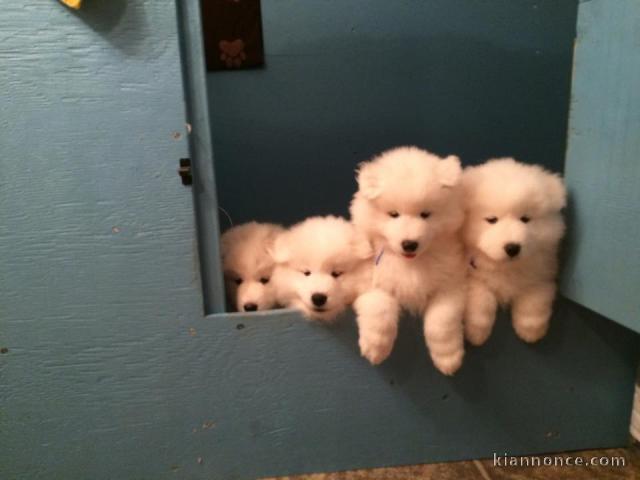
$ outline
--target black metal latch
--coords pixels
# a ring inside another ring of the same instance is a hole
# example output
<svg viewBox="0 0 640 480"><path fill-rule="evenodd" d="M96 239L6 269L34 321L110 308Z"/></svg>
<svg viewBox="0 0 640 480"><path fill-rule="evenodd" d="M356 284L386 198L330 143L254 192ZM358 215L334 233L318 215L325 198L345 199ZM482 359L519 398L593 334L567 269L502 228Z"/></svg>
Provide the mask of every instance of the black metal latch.
<svg viewBox="0 0 640 480"><path fill-rule="evenodd" d="M189 158L181 158L179 162L179 167L177 171L182 180L182 184L186 186L188 185L192 185L192 177L191 162Z"/></svg>

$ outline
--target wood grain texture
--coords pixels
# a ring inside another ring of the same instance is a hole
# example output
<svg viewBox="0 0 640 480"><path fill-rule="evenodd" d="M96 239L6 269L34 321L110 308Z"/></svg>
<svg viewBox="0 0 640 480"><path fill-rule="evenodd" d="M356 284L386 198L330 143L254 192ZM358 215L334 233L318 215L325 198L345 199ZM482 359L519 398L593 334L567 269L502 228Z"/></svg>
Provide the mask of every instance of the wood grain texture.
<svg viewBox="0 0 640 480"><path fill-rule="evenodd" d="M0 354L0 479L226 479L416 463L486 456L495 450L525 453L625 444L639 347L637 335L569 302L560 304L547 339L532 348L518 341L503 320L486 348L470 350L463 370L453 378L442 377L430 364L416 325L407 320L391 360L374 369L359 357L351 318L331 329L309 323L290 311L256 315L224 314L203 318L191 197L175 173L177 159L187 154L174 3L168 0L87 1L77 14L53 2L48 6L2 2L0 86L3 92L0 137L0 346L9 350ZM288 135L346 147L331 129L306 138L294 126L320 127L338 116L329 111L299 110L282 101L287 123L251 121L258 139L283 144L282 125L291 125ZM284 209L291 218L324 204L313 195ZM326 209L352 190L336 178ZM326 78L325 63L316 68L308 58L309 77ZM395 89L390 71L376 92ZM274 168L289 166L296 157L291 149ZM238 205L238 218L253 214L249 203ZM542 36L523 34L515 50ZM312 177L304 177L281 176L278 186ZM499 32L512 28L495 12ZM442 19L448 2L427 2L438 8ZM447 41L433 46L443 59ZM229 178L218 179L218 186L228 192ZM548 85L551 99L565 94ZM252 193L254 201L268 204L264 197ZM233 128L220 131L233 141ZM275 158L251 156L251 163ZM263 132L277 125L274 138ZM249 189L253 180L235 185ZM262 147L250 136L252 149ZM364 130L356 134L365 146ZM273 91L286 101L287 92Z"/></svg>
<svg viewBox="0 0 640 480"><path fill-rule="evenodd" d="M201 18L199 1L176 2L178 18L185 99L190 128L189 141L194 182L192 188L198 236L198 247L200 272L202 281L205 314L225 312L225 297L219 245L219 223L218 202L209 116L209 106L204 59Z"/></svg>
<svg viewBox="0 0 640 480"><path fill-rule="evenodd" d="M571 114L569 126L566 177L571 197L571 236L568 248L569 255L563 283L563 292L572 299L636 331L640 331L640 204L640 87L640 3L634 0L615 1L594 0L580 4L574 66Z"/></svg>
<svg viewBox="0 0 640 480"><path fill-rule="evenodd" d="M493 337L483 349L469 348L463 369L453 378L443 377L431 364L417 325L407 318L391 359L374 369L358 354L355 328L350 315L332 329L303 321L296 313L278 312L256 315L216 315L192 324L197 333L166 356L174 364L188 363L189 367L164 395L171 421L159 419L160 424L145 428L172 441L165 457L182 478L255 478L265 476L491 457L493 452L534 453L580 449L597 446L624 446L628 440L628 421L636 366L640 353L638 337L623 328L567 301L559 304L549 336L537 346L526 345L516 338L507 319L502 318Z"/></svg>
<svg viewBox="0 0 640 480"><path fill-rule="evenodd" d="M168 448L162 437L151 439L147 428L171 418L163 393L185 368L166 361L166 352L187 332L186 321L203 315L196 256L191 190L182 186L176 172L179 158L188 156L174 2L166 0L87 1L77 13L56 2L1 2L0 40L0 345L9 349L0 359L0 478L113 478L108 472L120 468L121 478L133 478L146 469L143 461L134 469L132 459L146 443L154 453Z"/></svg>

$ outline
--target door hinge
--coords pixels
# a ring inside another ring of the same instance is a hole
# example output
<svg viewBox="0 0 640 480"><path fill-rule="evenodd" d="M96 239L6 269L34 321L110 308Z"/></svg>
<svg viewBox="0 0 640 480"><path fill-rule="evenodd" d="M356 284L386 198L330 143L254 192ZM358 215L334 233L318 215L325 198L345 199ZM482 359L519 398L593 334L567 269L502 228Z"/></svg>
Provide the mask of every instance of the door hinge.
<svg viewBox="0 0 640 480"><path fill-rule="evenodd" d="M179 161L178 173L181 178L183 185L187 186L192 184L192 179L191 160L188 158L181 158Z"/></svg>

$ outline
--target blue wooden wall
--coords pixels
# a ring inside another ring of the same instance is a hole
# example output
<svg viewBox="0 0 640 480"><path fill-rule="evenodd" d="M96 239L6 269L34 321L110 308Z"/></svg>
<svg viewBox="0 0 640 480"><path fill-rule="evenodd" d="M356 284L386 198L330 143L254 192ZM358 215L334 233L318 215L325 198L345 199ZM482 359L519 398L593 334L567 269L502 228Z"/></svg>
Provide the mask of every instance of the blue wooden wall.
<svg viewBox="0 0 640 480"><path fill-rule="evenodd" d="M576 42L571 115L569 127L566 175L571 197L571 245L564 277L563 293L576 301L635 330L640 331L640 172L640 50L638 40L640 29L640 2L633 0L608 1L598 0L581 4Z"/></svg>
<svg viewBox="0 0 640 480"><path fill-rule="evenodd" d="M625 444L639 341L635 334L569 301L560 301L548 338L534 347L518 342L504 318L486 348L470 349L464 367L453 379L438 374L429 362L417 325L404 320L395 353L382 367L372 368L358 355L353 323L347 319L332 329L314 325L289 312L203 316L191 191L180 184L175 172L178 158L188 155L174 2L167 0L90 1L76 14L53 2L0 2L4 14L0 26L0 122L0 348L0 410L0 479L93 479L238 478L469 458L507 452L516 454ZM476 161L488 155L512 153L559 168L561 164L575 2L458 2L402 2L396 11L385 6L388 2L333 2L310 2L264 1L268 69L209 77L218 184L223 202L237 220L255 216L292 220L313 211L343 209L354 186L351 175L354 163L389 143L417 142ZM344 52L345 31L359 39ZM415 57L445 65L432 71ZM330 73L339 67L359 74ZM371 65L379 49L381 65ZM437 41L426 43L429 31Z"/></svg>
<svg viewBox="0 0 640 480"><path fill-rule="evenodd" d="M0 291L0 346L9 350L0 356L0 479L160 478L159 471L170 471L172 446L177 439L179 410L166 397L191 368L193 361L181 362L182 343L190 339L188 327L202 315L202 300L197 263L191 189L182 186L176 172L179 158L188 156L175 7L173 0L129 0L87 1L77 14L57 2L0 0Z"/></svg>
<svg viewBox="0 0 640 480"><path fill-rule="evenodd" d="M290 222L318 213L345 213L355 187L354 166L381 150L403 144L417 144L442 154L457 153L465 163L475 163L493 156L512 155L529 162L542 163L557 171L562 170L566 143L566 129L577 0L501 0L481 3L474 0L344 1L301 2L294 0L266 0L262 2L266 69L211 73L208 78L220 203L236 223L252 218ZM221 217L223 228L229 224Z"/></svg>

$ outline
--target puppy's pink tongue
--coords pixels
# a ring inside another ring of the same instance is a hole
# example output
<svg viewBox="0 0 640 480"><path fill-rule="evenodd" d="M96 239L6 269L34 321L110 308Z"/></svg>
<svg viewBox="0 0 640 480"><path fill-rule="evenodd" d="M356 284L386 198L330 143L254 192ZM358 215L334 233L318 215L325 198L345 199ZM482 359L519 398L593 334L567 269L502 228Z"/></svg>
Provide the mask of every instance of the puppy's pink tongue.
<svg viewBox="0 0 640 480"><path fill-rule="evenodd" d="M405 253L402 255L406 258L411 259L415 258L416 254L411 254Z"/></svg>

